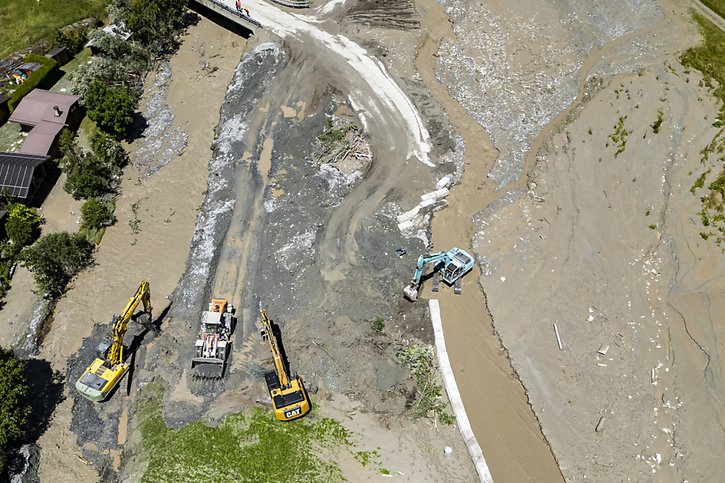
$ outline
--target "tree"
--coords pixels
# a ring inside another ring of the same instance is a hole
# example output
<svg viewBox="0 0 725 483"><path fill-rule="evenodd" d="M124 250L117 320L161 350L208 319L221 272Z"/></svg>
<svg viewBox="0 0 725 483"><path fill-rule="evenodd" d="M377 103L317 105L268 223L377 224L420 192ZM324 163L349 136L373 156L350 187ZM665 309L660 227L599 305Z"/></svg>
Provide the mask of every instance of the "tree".
<svg viewBox="0 0 725 483"><path fill-rule="evenodd" d="M21 261L33 274L35 282L40 290L52 296L56 296L63 293L69 281L82 269L92 263L93 259L92 255L93 245L81 234L72 234L65 232L47 234L42 237L32 246L25 249L20 256Z"/></svg>
<svg viewBox="0 0 725 483"><path fill-rule="evenodd" d="M149 46L152 51L163 52L167 51L173 46L175 33L186 24L185 11L189 0L131 0L127 2L122 2L121 11L126 26L132 33L134 39L142 45Z"/></svg>
<svg viewBox="0 0 725 483"><path fill-rule="evenodd" d="M20 203L13 203L8 210L8 217L5 226L6 233L15 246L22 247L31 243L36 240L39 233L39 228L42 222L42 219L35 209L26 206Z"/></svg>
<svg viewBox="0 0 725 483"><path fill-rule="evenodd" d="M65 47L74 55L83 50L85 43L86 45L87 39L88 29L83 27L79 27L77 28L66 28L58 30L55 35L52 42L54 46L60 46Z"/></svg>
<svg viewBox="0 0 725 483"><path fill-rule="evenodd" d="M73 195L75 199L96 197L104 192L109 190L111 185L110 171L106 165L94 155L90 153L81 153L79 158L72 160L64 158L64 162L68 162L63 166L67 173L67 177L64 187L65 191Z"/></svg>
<svg viewBox="0 0 725 483"><path fill-rule="evenodd" d="M99 201L95 198L89 198L81 208L82 222L82 227L89 229L99 229L99 228L112 225L115 220L112 207Z"/></svg>
<svg viewBox="0 0 725 483"><path fill-rule="evenodd" d="M131 82L129 76L123 64L117 60L104 57L92 59L91 64L85 63L80 65L69 74L71 85L70 89L72 94L79 95L84 105L87 93L93 84L97 81L109 86L128 86Z"/></svg>
<svg viewBox="0 0 725 483"><path fill-rule="evenodd" d="M9 444L23 437L30 412L30 407L27 402L28 388L27 379L24 372L25 362L16 358L13 353L0 347L0 394L3 394L0 398L0 475L6 468L6 450Z"/></svg>
<svg viewBox="0 0 725 483"><path fill-rule="evenodd" d="M78 147L75 141L76 133L66 127L63 127L58 138L58 156L62 158L67 154L72 155L78 151Z"/></svg>
<svg viewBox="0 0 725 483"><path fill-rule="evenodd" d="M137 98L127 87L109 86L97 79L91 84L86 93L85 102L89 116L102 130L121 137L125 132L128 125L132 122L137 103Z"/></svg>
<svg viewBox="0 0 725 483"><path fill-rule="evenodd" d="M91 146L95 155L109 168L111 172L117 172L128 163L128 155L119 141L112 136L101 131L95 131L91 137Z"/></svg>

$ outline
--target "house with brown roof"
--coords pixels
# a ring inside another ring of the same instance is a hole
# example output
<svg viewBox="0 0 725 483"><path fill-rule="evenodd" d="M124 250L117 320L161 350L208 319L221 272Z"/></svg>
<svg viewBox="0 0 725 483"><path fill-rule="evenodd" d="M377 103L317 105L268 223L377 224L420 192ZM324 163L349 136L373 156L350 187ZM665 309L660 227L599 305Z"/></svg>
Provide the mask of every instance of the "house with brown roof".
<svg viewBox="0 0 725 483"><path fill-rule="evenodd" d="M19 123L24 131L28 131L28 135L21 149L20 153L54 156L56 147L56 141L62 128L67 126L71 129L75 129L82 119L83 114L78 102L79 96L67 95L36 88L24 97L9 117L9 121Z"/></svg>
<svg viewBox="0 0 725 483"><path fill-rule="evenodd" d="M79 96L67 95L36 88L29 93L23 98L10 116L9 120L20 124L24 130L29 131L42 121L46 121L66 125L73 129L80 120Z"/></svg>
<svg viewBox="0 0 725 483"><path fill-rule="evenodd" d="M19 153L29 154L54 156L57 147L55 143L61 131L66 125L42 120L29 132L20 149Z"/></svg>

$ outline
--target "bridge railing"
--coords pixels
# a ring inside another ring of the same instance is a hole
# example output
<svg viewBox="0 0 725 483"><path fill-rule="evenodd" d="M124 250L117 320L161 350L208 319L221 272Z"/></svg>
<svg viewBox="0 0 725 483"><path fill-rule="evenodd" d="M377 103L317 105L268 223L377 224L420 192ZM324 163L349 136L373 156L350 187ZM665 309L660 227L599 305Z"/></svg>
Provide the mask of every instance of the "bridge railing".
<svg viewBox="0 0 725 483"><path fill-rule="evenodd" d="M210 4L216 7L234 15L258 27L262 27L261 23L260 23L249 16L241 12L218 0L195 0L202 5L206 4Z"/></svg>

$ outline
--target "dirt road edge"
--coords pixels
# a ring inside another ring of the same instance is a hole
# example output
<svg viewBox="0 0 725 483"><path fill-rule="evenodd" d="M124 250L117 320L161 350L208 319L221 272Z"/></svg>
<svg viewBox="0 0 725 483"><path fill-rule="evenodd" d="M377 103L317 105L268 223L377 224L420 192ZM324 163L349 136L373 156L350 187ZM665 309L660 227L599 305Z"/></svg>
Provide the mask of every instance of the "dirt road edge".
<svg viewBox="0 0 725 483"><path fill-rule="evenodd" d="M486 483L493 483L493 479L482 451L473 432L459 392L453 371L449 360L445 342L438 300L432 298L429 302L430 314L434 332L435 344L439 367L443 378L445 389L455 416L460 433L467 447L481 482Z"/></svg>

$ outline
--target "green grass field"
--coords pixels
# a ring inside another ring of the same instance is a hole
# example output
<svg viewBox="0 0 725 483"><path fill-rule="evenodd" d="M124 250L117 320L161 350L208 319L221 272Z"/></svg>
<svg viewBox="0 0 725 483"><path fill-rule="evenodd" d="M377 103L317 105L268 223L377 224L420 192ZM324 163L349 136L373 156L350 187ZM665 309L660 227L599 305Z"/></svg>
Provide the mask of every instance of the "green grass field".
<svg viewBox="0 0 725 483"><path fill-rule="evenodd" d="M350 448L352 434L339 423L329 418L309 418L288 422L276 421L271 410L257 408L229 416L216 427L208 427L199 420L179 430L166 427L161 415L160 401L164 390L160 384L152 383L144 388L144 393L153 397L142 403L137 414L142 438L141 458L149 462L140 481L153 483L158 482L232 481L237 482L283 482L308 481L341 482L345 480L338 466L324 457Z"/></svg>
<svg viewBox="0 0 725 483"><path fill-rule="evenodd" d="M51 38L59 28L90 16L103 16L109 0L0 0L0 59L15 51L31 45L35 42L42 39Z"/></svg>

